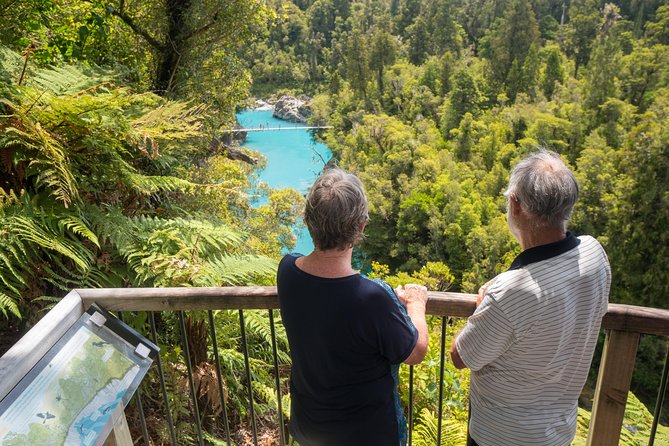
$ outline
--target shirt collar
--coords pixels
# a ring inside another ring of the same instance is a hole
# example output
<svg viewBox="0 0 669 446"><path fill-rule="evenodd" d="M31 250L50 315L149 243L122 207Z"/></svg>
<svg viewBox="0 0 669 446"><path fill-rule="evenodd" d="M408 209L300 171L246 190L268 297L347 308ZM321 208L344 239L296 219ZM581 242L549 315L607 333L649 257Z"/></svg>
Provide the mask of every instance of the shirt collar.
<svg viewBox="0 0 669 446"><path fill-rule="evenodd" d="M574 236L571 232L567 232L565 238L559 241L552 243L538 246L527 249L517 256L511 265L508 270L516 270L533 263L549 259L562 254L576 247L580 244L580 239Z"/></svg>

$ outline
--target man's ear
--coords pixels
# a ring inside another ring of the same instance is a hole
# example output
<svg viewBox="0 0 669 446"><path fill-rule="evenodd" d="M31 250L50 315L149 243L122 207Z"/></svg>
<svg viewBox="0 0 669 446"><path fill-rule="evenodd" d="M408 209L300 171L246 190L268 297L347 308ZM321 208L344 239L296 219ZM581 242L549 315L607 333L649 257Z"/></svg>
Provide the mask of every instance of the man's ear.
<svg viewBox="0 0 669 446"><path fill-rule="evenodd" d="M509 197L509 204L511 212L514 216L516 216L523 212L522 211L522 210L519 199L517 198L515 194L511 193Z"/></svg>

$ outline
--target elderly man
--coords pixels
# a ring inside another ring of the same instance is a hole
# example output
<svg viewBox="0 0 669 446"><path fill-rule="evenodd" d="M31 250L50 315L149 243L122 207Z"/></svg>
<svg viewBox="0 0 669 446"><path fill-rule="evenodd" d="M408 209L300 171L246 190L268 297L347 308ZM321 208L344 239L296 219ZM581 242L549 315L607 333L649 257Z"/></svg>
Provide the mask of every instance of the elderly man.
<svg viewBox="0 0 669 446"><path fill-rule="evenodd" d="M480 288L476 310L452 345L451 356L456 368L471 368L469 445L492 446L513 446L526 445L565 446L571 443L575 435L578 397L586 380L603 316L607 309L611 276L607 256L599 243L590 236L576 237L565 229L578 194L578 186L574 175L555 153L541 150L526 157L513 170L506 195L508 200L507 220L510 231L519 242L523 250L508 269Z"/></svg>

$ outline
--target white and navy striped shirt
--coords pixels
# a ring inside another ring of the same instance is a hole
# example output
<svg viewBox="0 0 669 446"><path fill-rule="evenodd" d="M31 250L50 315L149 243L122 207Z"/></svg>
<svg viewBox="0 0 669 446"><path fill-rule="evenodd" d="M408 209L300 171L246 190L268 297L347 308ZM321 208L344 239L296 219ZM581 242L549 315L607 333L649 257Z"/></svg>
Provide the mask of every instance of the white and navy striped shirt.
<svg viewBox="0 0 669 446"><path fill-rule="evenodd" d="M470 436L481 446L556 446L569 445L575 435L578 397L587 377L602 319L607 310L611 276L608 260L602 246L591 236L575 237L567 232L567 237L558 242L529 249L520 254L509 270L497 276L487 289L482 303L470 318L456 341L456 348L465 365L471 369L471 403Z"/></svg>

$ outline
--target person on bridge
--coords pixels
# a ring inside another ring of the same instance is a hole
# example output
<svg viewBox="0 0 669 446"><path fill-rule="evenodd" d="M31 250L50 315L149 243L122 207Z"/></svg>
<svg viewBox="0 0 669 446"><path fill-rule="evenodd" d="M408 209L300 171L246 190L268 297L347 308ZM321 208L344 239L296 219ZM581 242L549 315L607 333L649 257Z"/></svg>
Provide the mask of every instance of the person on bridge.
<svg viewBox="0 0 669 446"><path fill-rule="evenodd" d="M572 172L555 153L543 150L529 155L513 169L506 194L508 227L523 249L508 269L479 289L476 310L452 344L450 357L457 368L471 368L469 445L492 446L569 446L575 436L578 398L587 377L603 317L607 310L611 276L608 259L601 245L591 236L576 237L565 229L578 195L578 184Z"/></svg>
<svg viewBox="0 0 669 446"><path fill-rule="evenodd" d="M309 255L291 254L285 256L280 263L277 276L277 286L282 318L288 338L292 363L290 384L291 404L290 433L301 446L396 446L406 444L407 429L397 390L399 363L416 364L422 361L427 351L428 336L425 315L427 289L411 283L394 291L384 282L366 278L353 269L351 263L353 246L362 240L368 217L367 201L360 179L337 168L325 172L313 185L306 199L304 219L315 247Z"/></svg>

